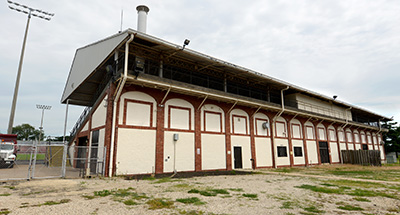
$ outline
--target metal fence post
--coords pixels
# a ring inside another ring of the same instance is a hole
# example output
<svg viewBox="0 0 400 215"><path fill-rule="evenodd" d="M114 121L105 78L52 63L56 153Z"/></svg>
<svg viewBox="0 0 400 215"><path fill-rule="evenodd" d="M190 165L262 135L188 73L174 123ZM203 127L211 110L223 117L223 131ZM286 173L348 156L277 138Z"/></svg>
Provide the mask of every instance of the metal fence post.
<svg viewBox="0 0 400 215"><path fill-rule="evenodd" d="M32 161L32 166L33 164L32 168L32 172L31 177L33 179L34 177L36 164L37 156L37 151L38 143L36 140L34 143L34 155Z"/></svg>
<svg viewBox="0 0 400 215"><path fill-rule="evenodd" d="M65 178L66 174L66 170L67 156L68 145L65 141L63 151L62 170L62 178Z"/></svg>

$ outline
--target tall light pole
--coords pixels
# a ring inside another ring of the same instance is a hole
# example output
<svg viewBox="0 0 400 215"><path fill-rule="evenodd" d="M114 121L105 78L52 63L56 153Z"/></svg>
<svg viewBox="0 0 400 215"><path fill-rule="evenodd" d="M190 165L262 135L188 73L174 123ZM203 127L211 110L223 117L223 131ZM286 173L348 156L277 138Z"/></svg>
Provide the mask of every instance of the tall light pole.
<svg viewBox="0 0 400 215"><path fill-rule="evenodd" d="M44 111L46 110L50 110L52 106L46 105L39 105L37 104L36 106L37 108L42 110L41 123L39 128L40 130L39 138L39 142L41 141L41 137L43 132L43 125Z"/></svg>
<svg viewBox="0 0 400 215"><path fill-rule="evenodd" d="M26 26L24 38L21 52L18 70L17 77L15 85L14 93L11 110L10 115L8 128L7 133L11 135L12 131L14 120L16 105L19 87L20 78L21 74L22 67L24 55L27 36L30 20L31 16L34 16L45 20L50 21L52 16L54 16L54 13L50 13L43 11L39 9L36 9L8 0L7 1L9 4L9 8L18 12L28 14L27 24Z"/></svg>

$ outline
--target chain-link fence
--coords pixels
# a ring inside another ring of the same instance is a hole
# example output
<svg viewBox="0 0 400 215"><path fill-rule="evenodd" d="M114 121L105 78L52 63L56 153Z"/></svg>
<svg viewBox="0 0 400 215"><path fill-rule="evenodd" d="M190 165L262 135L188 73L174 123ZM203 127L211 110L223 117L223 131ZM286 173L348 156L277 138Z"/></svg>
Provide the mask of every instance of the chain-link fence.
<svg viewBox="0 0 400 215"><path fill-rule="evenodd" d="M44 178L59 178L63 177L70 178L84 177L92 175L103 175L105 168L105 148L96 146L89 147L87 146L68 146L60 142L43 142L39 143L35 141L19 141L16 147L16 156L14 162L0 162L0 181L5 180L26 180Z"/></svg>

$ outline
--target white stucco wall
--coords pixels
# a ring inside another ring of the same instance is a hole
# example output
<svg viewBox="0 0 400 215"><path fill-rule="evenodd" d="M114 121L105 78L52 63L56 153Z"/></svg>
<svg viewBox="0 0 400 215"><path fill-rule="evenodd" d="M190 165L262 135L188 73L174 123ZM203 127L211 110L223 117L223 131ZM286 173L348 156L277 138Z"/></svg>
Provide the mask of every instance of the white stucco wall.
<svg viewBox="0 0 400 215"><path fill-rule="evenodd" d="M348 146L348 150L354 150L354 144L352 142L351 144L347 144Z"/></svg>
<svg viewBox="0 0 400 215"><path fill-rule="evenodd" d="M173 165L174 167L174 145L176 145L176 171L195 171L195 156L194 137L194 133L190 132L165 131L164 136L164 172L173 172L174 170ZM175 142L173 139L173 136L176 132L179 136L179 140Z"/></svg>
<svg viewBox="0 0 400 215"><path fill-rule="evenodd" d="M355 144L355 148L356 150L360 150L361 148L361 144Z"/></svg>
<svg viewBox="0 0 400 215"><path fill-rule="evenodd" d="M89 121L87 121L83 127L81 131L82 132L87 131L89 128Z"/></svg>
<svg viewBox="0 0 400 215"><path fill-rule="evenodd" d="M120 98L119 109L119 124L123 124L124 114L124 108L125 100L134 100L152 103L152 112L153 118L151 127L156 127L157 111L157 105L155 99L149 95L145 93L137 91L128 91L130 92L123 93ZM127 125L144 126L150 126L146 123L151 119L147 119L151 116L146 109L144 104L132 102L133 103L128 103L126 115L127 117ZM144 113L140 113L140 111L145 111ZM147 116L144 120L143 116ZM137 104L137 106L134 105Z"/></svg>
<svg viewBox="0 0 400 215"><path fill-rule="evenodd" d="M312 141L308 140L306 141L307 143L308 161L309 164L318 164L318 154L317 150L316 141Z"/></svg>
<svg viewBox="0 0 400 215"><path fill-rule="evenodd" d="M332 161L330 162L339 162L339 154L337 146L337 142L330 142L330 153Z"/></svg>
<svg viewBox="0 0 400 215"><path fill-rule="evenodd" d="M256 157L257 167L271 167L273 164L273 160L271 144L271 139L269 138L256 137L255 139L255 143Z"/></svg>
<svg viewBox="0 0 400 215"><path fill-rule="evenodd" d="M231 138L231 146L232 168L234 168L234 147L237 146L242 147L242 163L243 169L248 169L252 168L251 159L250 138L249 136L238 136L232 135Z"/></svg>
<svg viewBox="0 0 400 215"><path fill-rule="evenodd" d="M92 123L91 127L94 128L101 127L99 126L104 126L106 121L106 113L107 107L106 109L107 101L107 95L101 102L98 106L94 112L92 116Z"/></svg>
<svg viewBox="0 0 400 215"><path fill-rule="evenodd" d="M118 139L116 163L117 169L116 173L119 175L130 174L139 174L152 173L155 166L155 146L156 130L149 130L129 129L119 128L118 131Z"/></svg>
<svg viewBox="0 0 400 215"><path fill-rule="evenodd" d="M201 130L203 131L216 132L225 132L225 118L224 111L219 107L215 105L211 104L207 104L202 106L201 111ZM206 127L204 123L206 123ZM206 120L205 118L206 115Z"/></svg>
<svg viewBox="0 0 400 215"><path fill-rule="evenodd" d="M250 130L249 127L249 119L248 114L244 111L240 109L235 109L230 112L231 127L231 133L234 134L248 134Z"/></svg>
<svg viewBox="0 0 400 215"><path fill-rule="evenodd" d="M225 135L213 134L202 134L201 137L201 146L202 168L203 170L224 169L226 168L226 154Z"/></svg>
<svg viewBox="0 0 400 215"><path fill-rule="evenodd" d="M274 139L276 143L276 147L281 146L285 146L287 150L287 157L278 157L278 155L275 157L277 157L277 161L276 162L277 166L285 166L290 165L290 155L289 148L288 139L284 139L276 138ZM277 148L276 151L277 152L278 152Z"/></svg>
<svg viewBox="0 0 400 215"><path fill-rule="evenodd" d="M182 99L173 98L175 99L170 99L165 102L165 128L168 128L168 123L170 123L171 128L176 129L180 129L189 130L190 126L190 130L194 130L194 109L192 105L188 102ZM178 109L180 108L185 108L183 109ZM171 113L171 116L168 114ZM174 107L179 107L177 108Z"/></svg>
<svg viewBox="0 0 400 215"><path fill-rule="evenodd" d="M341 142L340 145L340 150L347 150L346 147L346 143Z"/></svg>
<svg viewBox="0 0 400 215"><path fill-rule="evenodd" d="M292 148L293 154L293 159L294 165L306 164L305 163L305 154L303 144L303 140L292 140L292 142L293 150ZM294 147L301 147L302 149L302 156L300 157L296 157L294 154Z"/></svg>

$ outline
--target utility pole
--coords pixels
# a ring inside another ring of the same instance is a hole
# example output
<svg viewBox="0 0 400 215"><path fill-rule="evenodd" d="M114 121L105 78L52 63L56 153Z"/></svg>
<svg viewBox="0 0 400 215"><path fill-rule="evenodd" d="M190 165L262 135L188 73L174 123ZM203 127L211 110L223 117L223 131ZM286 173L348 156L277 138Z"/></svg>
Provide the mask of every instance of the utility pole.
<svg viewBox="0 0 400 215"><path fill-rule="evenodd" d="M25 49L26 42L30 21L31 16L37 17L45 20L49 21L52 19L50 18L54 16L54 13L50 13L43 11L39 9L35 9L9 0L6 1L10 4L9 5L8 7L12 10L23 13L28 14L28 17L25 32L19 63L17 77L15 85L14 93L11 110L10 115L8 128L7 133L11 135L12 131L14 120L16 105L19 87L21 73Z"/></svg>

